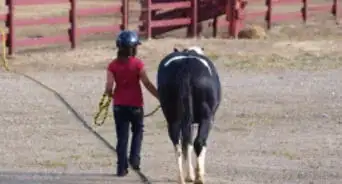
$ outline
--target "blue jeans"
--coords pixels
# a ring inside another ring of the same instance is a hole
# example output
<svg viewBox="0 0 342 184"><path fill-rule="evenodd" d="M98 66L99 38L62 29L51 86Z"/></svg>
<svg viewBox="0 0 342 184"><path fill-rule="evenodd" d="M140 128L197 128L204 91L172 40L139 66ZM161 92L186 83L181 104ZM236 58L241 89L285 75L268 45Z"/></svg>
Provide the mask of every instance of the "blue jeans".
<svg viewBox="0 0 342 184"><path fill-rule="evenodd" d="M113 108L116 131L117 141L116 150L117 148L117 159L118 157L117 166L117 172L119 173L126 172L128 168L128 163L130 163L134 169L139 169L140 163L140 156L141 148L143 137L143 126L144 128L143 120L143 116L144 112L142 107L136 107L116 105ZM132 139L129 160L127 158L128 146L129 130L130 122L131 124Z"/></svg>

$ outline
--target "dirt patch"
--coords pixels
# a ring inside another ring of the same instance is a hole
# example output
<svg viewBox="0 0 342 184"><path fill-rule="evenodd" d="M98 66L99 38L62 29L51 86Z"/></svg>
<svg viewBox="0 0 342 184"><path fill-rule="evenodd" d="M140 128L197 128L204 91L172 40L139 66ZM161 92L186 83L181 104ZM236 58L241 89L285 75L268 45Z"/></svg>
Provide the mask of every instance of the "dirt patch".
<svg viewBox="0 0 342 184"><path fill-rule="evenodd" d="M303 71L287 71L263 73L252 71L247 72L219 70L223 88L223 101L216 118L216 122L210 137L207 164L207 180L211 183L266 183L302 182L327 183L339 183L341 179L342 132L340 131L341 95L340 70L332 70L315 72ZM33 84L25 85L26 81L15 76L7 77L6 87L7 91L1 94L6 99L3 103L12 108L4 111L1 117L8 128L2 130L2 135L11 141L0 145L3 150L15 150L14 154L8 155L2 164L4 169L18 172L12 181L16 181L28 171L51 173L69 173L58 180L52 179L55 184L67 179L77 181L76 173L85 173L85 178L90 178L98 182L116 179L114 177L98 178L104 174L114 173L115 155L84 128L81 123L74 119L73 114L54 97ZM56 89L80 114L90 126L101 93L104 80L104 70L93 70L63 71L25 71L31 76ZM143 150L143 172L154 182L169 183L175 181L176 175L172 147L168 138L164 119L159 111L155 116L145 119L145 134ZM111 117L105 125L95 129L98 133L114 146L115 136ZM147 111L152 110L158 103L144 90ZM132 173L131 177L119 181L131 183L140 183ZM155 81L155 72L150 70L150 75ZM30 88L30 93L26 92L22 88ZM45 174L53 179L54 174ZM6 171L1 178L7 178ZM32 178L28 177L28 180L37 181ZM23 159L29 155L31 159ZM24 122L30 126L24 126ZM20 91L17 86L21 86Z"/></svg>

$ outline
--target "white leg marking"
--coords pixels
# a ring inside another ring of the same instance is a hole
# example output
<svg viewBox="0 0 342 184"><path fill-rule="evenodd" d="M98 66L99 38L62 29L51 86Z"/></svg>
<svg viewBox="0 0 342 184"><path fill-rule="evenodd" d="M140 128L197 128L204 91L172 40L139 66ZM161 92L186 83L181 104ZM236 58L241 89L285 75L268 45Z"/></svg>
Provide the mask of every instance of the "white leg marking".
<svg viewBox="0 0 342 184"><path fill-rule="evenodd" d="M184 176L183 173L182 156L182 149L180 144L179 144L175 146L175 152L178 168L178 183L181 184L185 184Z"/></svg>
<svg viewBox="0 0 342 184"><path fill-rule="evenodd" d="M192 157L193 147L192 145L188 145L187 148L187 152L185 156L186 172L186 182L193 182L194 180L194 169L192 163Z"/></svg>
<svg viewBox="0 0 342 184"><path fill-rule="evenodd" d="M195 184L203 184L204 182L205 166L205 159L206 151L206 147L203 147L201 152L199 156L198 158L197 156L197 160L196 175Z"/></svg>

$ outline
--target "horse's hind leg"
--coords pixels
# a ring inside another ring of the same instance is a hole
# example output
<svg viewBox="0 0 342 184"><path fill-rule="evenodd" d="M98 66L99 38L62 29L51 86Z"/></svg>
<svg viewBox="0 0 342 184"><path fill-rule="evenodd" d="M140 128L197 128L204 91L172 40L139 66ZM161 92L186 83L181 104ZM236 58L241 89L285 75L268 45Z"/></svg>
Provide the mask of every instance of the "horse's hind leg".
<svg viewBox="0 0 342 184"><path fill-rule="evenodd" d="M195 184L202 184L204 183L205 165L206 145L207 140L211 127L211 118L206 118L204 119L203 119L199 122L198 133L194 143L194 147L197 158L197 164L195 172L196 175L195 180Z"/></svg>
<svg viewBox="0 0 342 184"><path fill-rule="evenodd" d="M194 170L192 164L192 153L193 149L192 138L192 131L191 122L189 122L184 124L183 123L182 132L182 149L185 166L186 177L185 180L187 182L193 182L194 180Z"/></svg>
<svg viewBox="0 0 342 184"><path fill-rule="evenodd" d="M176 158L178 169L178 183L181 184L185 184L185 182L183 172L183 166L182 159L183 161L182 154L182 148L181 144L180 137L181 130L180 123L176 121L177 122L172 122L168 124L168 129L169 135L174 147Z"/></svg>

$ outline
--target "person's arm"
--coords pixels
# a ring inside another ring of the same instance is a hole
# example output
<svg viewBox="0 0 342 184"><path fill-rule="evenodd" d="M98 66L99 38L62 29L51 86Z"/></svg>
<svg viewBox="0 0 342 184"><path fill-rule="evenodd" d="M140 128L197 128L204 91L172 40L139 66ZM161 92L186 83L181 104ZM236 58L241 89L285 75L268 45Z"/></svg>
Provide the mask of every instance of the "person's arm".
<svg viewBox="0 0 342 184"><path fill-rule="evenodd" d="M107 68L106 79L105 90L105 94L111 97L112 96L112 92L114 83L114 76L112 72L108 69Z"/></svg>
<svg viewBox="0 0 342 184"><path fill-rule="evenodd" d="M140 71L140 78L143 84L146 88L152 95L158 99L159 99L158 94L158 92L156 88L152 83L148 77L144 68L143 67Z"/></svg>

